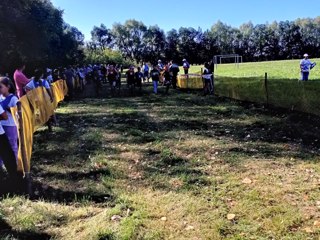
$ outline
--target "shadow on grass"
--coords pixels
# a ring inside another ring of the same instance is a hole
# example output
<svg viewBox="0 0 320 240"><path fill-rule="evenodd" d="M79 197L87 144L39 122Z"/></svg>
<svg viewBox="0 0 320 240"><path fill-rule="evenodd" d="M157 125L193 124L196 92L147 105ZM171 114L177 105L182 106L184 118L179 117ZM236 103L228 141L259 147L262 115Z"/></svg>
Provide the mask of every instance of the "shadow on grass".
<svg viewBox="0 0 320 240"><path fill-rule="evenodd" d="M251 148L247 147L232 147L225 149L225 156L226 162L241 163L241 159L234 156L238 154L244 157L258 156L263 159L292 156L308 161L319 154L313 150L320 147L320 142L318 138L320 131L318 127L319 118L303 114L278 110L269 110L257 105L235 102L222 98L202 97L196 93L180 94L167 96L147 96L132 98L121 98L105 100L93 99L87 99L69 103L75 111L67 114L58 114L61 123L60 130L53 135L49 135L44 131L37 132L35 138L35 149L32 162L32 173L43 180L36 180L34 184L35 189L38 193L36 198L52 201L71 203L75 200L88 197L94 204L117 199L109 188L106 194L95 193L91 191L77 190L77 183L81 181L100 182L100 176L110 176L110 169L105 169L100 171L84 170L89 168L90 156L103 151L116 155L122 151L109 146L116 144L141 144L162 142L168 140L168 134L174 132L193 134L210 139L228 141L239 144L250 142L257 145ZM153 149L148 149L152 152L143 152L143 158L151 160L142 169L146 177L155 180L154 176L173 178L180 178L191 185L205 186L211 183L206 178L206 174L198 169L189 160L178 157L169 152L167 157ZM47 182L61 180L71 183L66 187L55 188ZM278 144L294 144L298 146L297 150L283 149L273 145ZM104 129L118 135L114 138L105 140L103 134ZM102 113L90 111L90 106L109 110ZM86 106L88 112L82 113L77 111L78 106ZM166 188L156 181L148 181L156 187ZM68 171L46 171L46 167ZM94 129L89 131L80 129L90 128ZM256 146L261 147L254 150ZM72 186L76 186L71 191Z"/></svg>
<svg viewBox="0 0 320 240"><path fill-rule="evenodd" d="M49 235L45 233L41 233L32 231L19 231L12 228L4 219L0 218L0 239L10 239L29 240L36 240L34 239L41 240L47 240L52 239L52 236Z"/></svg>

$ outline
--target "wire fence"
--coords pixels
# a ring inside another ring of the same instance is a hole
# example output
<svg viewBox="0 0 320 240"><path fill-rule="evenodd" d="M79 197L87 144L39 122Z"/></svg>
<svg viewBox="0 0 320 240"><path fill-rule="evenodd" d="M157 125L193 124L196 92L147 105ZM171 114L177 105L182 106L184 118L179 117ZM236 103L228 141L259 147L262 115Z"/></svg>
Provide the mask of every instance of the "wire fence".
<svg viewBox="0 0 320 240"><path fill-rule="evenodd" d="M237 78L233 77L215 76L215 92L217 95L239 100L265 104L277 107L313 114L320 116L320 102L319 98L320 88L320 81L313 80L311 81L299 81L291 79L276 79L268 78L268 74L266 72L265 76L241 77Z"/></svg>

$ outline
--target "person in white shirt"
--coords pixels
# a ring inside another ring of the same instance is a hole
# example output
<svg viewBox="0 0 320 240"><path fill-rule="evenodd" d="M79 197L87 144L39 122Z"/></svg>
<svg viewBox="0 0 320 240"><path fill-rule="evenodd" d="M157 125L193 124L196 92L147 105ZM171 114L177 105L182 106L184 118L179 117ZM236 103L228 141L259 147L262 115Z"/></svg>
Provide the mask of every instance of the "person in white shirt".
<svg viewBox="0 0 320 240"><path fill-rule="evenodd" d="M25 86L26 92L30 91L39 87L44 87L47 91L48 94L50 98L50 101L53 102L53 94L50 86L47 80L43 79L42 80L43 74L42 70L36 69L34 78ZM55 115L53 115L47 123L48 128L49 132L52 132L53 130L53 124L57 122L56 119Z"/></svg>
<svg viewBox="0 0 320 240"><path fill-rule="evenodd" d="M1 124L6 134L12 149L15 155L16 160L17 160L18 150L18 130L11 112L10 108L15 107L16 107L19 100L18 99L15 94L15 90L14 86L12 82L9 78L5 77L1 77L0 80L0 104L6 113L8 117L7 121L2 119ZM0 166L1 164L1 157L0 159Z"/></svg>
<svg viewBox="0 0 320 240"><path fill-rule="evenodd" d="M35 75L33 79L26 85L25 89L27 92L39 87L44 87L46 89L51 100L52 102L53 100L53 96L50 85L48 81L44 79L42 79L43 75L43 72L41 70L37 69L35 71Z"/></svg>
<svg viewBox="0 0 320 240"><path fill-rule="evenodd" d="M13 151L11 147L8 139L2 126L1 121L0 122L0 158L1 158L8 173L10 178L12 178L12 180L16 180L18 176L16 159ZM6 120L9 118L8 117L5 110L3 109L1 105L0 106L0 120ZM2 169L1 167L0 172Z"/></svg>

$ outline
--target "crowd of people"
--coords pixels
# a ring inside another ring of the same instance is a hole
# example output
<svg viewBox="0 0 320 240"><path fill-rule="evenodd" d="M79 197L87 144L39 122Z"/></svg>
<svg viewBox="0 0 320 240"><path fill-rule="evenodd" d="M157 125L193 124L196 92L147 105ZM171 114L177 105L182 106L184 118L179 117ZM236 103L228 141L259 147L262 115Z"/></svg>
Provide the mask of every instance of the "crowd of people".
<svg viewBox="0 0 320 240"><path fill-rule="evenodd" d="M25 64L19 64L13 75L13 81L7 75L0 77L0 174L0 178L18 178L17 168L18 142L18 130L12 114L10 108L16 107L20 98L27 94L27 92L40 87L44 87L53 102L53 96L51 88L52 83L61 79L65 80L68 87L68 98L72 99L77 91L85 88L86 83L94 84L97 95L101 93L103 84L110 86L111 97L119 96L121 93L122 77L126 79L127 89L130 95L141 94L143 83L149 83L151 78L153 85L153 93L158 95L158 89L159 85L163 85L166 93L168 93L170 88L176 89L178 75L180 71L179 65L171 61L164 63L160 60L150 67L148 63L144 63L139 67L131 66L124 73L124 69L121 65L109 64L99 64L79 66L69 66L66 68L48 69L36 69L33 73L33 77L29 78L25 75ZM204 88L207 93L213 92L213 76L214 66L206 62L203 75ZM183 64L184 73L188 76L190 65L185 58ZM52 131L52 126L56 121L54 115L48 122L49 131Z"/></svg>

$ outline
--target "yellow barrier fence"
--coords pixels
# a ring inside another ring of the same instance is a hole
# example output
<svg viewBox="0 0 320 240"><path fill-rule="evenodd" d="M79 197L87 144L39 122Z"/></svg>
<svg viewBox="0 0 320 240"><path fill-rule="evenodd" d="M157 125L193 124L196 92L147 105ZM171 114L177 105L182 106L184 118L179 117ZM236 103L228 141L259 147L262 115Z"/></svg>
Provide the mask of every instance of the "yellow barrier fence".
<svg viewBox="0 0 320 240"><path fill-rule="evenodd" d="M203 89L204 85L203 84L202 75L200 74L190 74L186 75L180 75L178 76L178 80L177 84L179 88L184 89Z"/></svg>
<svg viewBox="0 0 320 240"><path fill-rule="evenodd" d="M18 170L26 173L30 172L33 141L33 134L38 128L43 126L47 123L50 118L54 113L54 111L57 107L59 102L63 101L64 98L68 91L66 83L63 79L52 83L53 102L52 103L46 89L42 87L37 88L27 93L28 94L19 99L19 108L17 107L12 108L11 110L15 119L17 126L19 126L19 140L18 163Z"/></svg>

